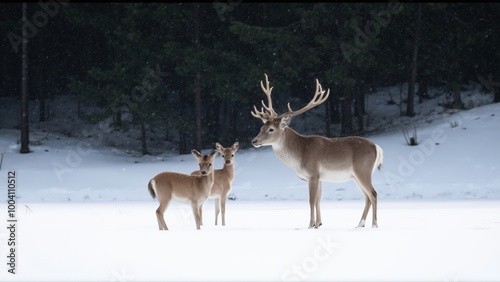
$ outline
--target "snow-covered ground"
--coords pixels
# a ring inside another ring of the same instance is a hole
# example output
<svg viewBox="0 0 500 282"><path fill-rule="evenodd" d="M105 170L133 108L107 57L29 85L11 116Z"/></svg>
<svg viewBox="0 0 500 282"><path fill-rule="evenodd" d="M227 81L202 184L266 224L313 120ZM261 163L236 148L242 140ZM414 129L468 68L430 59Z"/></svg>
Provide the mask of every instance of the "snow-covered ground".
<svg viewBox="0 0 500 282"><path fill-rule="evenodd" d="M19 155L18 130L0 129L0 152L5 153L0 171L0 211L6 215L3 224L8 227L7 180L10 171L16 172L16 276L8 273L10 229L0 227L0 256L4 258L0 271L0 281L110 281L199 280L222 281L256 280L275 281L324 280L429 281L500 281L500 161L500 104L492 104L452 114L429 113L427 122L420 123L417 127L419 146L408 147L400 131L392 131L367 137L384 149L384 164L381 171L375 171L373 182L379 196L378 228L355 229L364 205L361 194L353 182L323 184L322 218L324 224L318 229L307 229L309 218L307 183L298 179L293 171L279 161L270 148L243 148L236 153L236 176L227 210L227 227L214 226L213 201L206 202L202 230L196 231L190 207L182 203L173 203L166 212L167 232L158 231L155 213L157 202L150 197L145 184L160 171L192 172L198 166L191 155L172 156L164 155L139 157L104 146L102 131L87 132L87 138L73 138L35 130L31 135L33 153ZM223 167L219 156L215 167Z"/></svg>
<svg viewBox="0 0 500 282"><path fill-rule="evenodd" d="M404 201L382 200L379 209L379 228L354 229L362 210L362 202L323 202L323 226L318 229L307 229L309 209L304 201L235 201L228 204L227 227L213 226L213 212L205 212L205 225L197 232L190 209L183 205L173 205L167 210L166 219L170 231L158 231L154 211L157 205L153 202L70 203L32 203L18 205L19 222L18 239L19 245L17 275L7 274L7 266L2 263L0 281L297 281L301 280L324 281L498 281L500 277L498 265L500 257L500 202L485 200L461 201ZM2 227L2 247L5 247L5 231ZM213 203L208 202L207 211L213 211Z"/></svg>

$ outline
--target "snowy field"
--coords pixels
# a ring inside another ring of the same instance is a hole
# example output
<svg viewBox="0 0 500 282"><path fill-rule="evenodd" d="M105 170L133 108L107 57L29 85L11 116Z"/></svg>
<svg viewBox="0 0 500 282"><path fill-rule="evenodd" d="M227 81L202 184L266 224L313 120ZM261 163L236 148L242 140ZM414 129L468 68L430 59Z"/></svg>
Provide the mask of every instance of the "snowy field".
<svg viewBox="0 0 500 282"><path fill-rule="evenodd" d="M196 230L190 207L182 203L173 203L164 214L170 231L158 231L155 213L157 202L150 197L146 185L150 178L162 171L191 172L198 166L191 155L138 157L101 145L99 133L83 140L35 131L31 134L33 154L19 155L18 131L0 128L0 152L5 154L0 172L1 212L5 215L3 224L8 227L7 180L10 171L16 172L16 276L8 273L10 229L0 228L0 254L4 262L0 268L0 281L242 281L364 280L378 281L500 281L500 148L500 104L493 104L433 119L417 127L420 146L408 147L400 131L367 137L384 149L384 164L381 171L375 171L373 181L379 196L378 229L372 229L370 219L366 228L356 229L364 204L361 194L353 182L323 184L322 218L324 224L318 229L307 229L309 218L307 183L298 179L293 171L280 162L270 148L242 149L236 153L236 176L226 214L227 227L214 226L213 200L206 201L203 225L200 231ZM215 168L223 167L219 156Z"/></svg>
<svg viewBox="0 0 500 282"><path fill-rule="evenodd" d="M309 209L304 201L269 201L265 202L237 201L228 203L227 227L213 226L213 213L205 212L205 226L197 232L190 209L182 205L173 205L165 216L171 230L159 232L154 214L155 204L145 202L28 204L30 210L19 204L18 259L18 272L15 276L7 273L4 265L0 277L2 281L260 281L338 280L375 281L498 281L500 277L498 264L500 257L500 202L484 200L464 201L381 201L379 212L379 228L355 229L363 206L361 202L323 202L323 226L316 230L307 228ZM206 208L212 211L214 206L209 204Z"/></svg>

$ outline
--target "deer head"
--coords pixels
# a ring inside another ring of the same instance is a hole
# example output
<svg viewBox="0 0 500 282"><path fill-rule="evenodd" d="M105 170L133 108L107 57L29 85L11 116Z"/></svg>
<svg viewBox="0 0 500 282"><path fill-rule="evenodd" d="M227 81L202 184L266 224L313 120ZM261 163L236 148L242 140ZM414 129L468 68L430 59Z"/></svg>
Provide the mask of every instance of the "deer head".
<svg viewBox="0 0 500 282"><path fill-rule="evenodd" d="M202 176L206 176L213 172L213 163L218 153L217 150L212 150L212 152L208 155L203 155L199 152L197 150L193 149L191 152L194 157L198 161L200 169L200 172Z"/></svg>
<svg viewBox="0 0 500 282"><path fill-rule="evenodd" d="M275 144L279 142L286 127L288 127L291 121L292 117L299 115L323 103L329 96L330 90L324 91L318 80L316 80L316 90L314 96L306 106L301 109L296 111L293 110L288 102L288 112L279 115L273 108L271 94L273 87L270 87L267 74L265 74L266 86L261 80L261 87L266 96L268 101L267 105L262 101L262 107L260 111L255 106L251 114L256 118L261 119L264 124L261 128L259 134L252 140L252 144L256 147Z"/></svg>
<svg viewBox="0 0 500 282"><path fill-rule="evenodd" d="M225 148L219 143L216 143L216 148L217 150L221 155L223 159L224 164L226 165L230 165L233 163L234 159L234 155L237 150L238 150L239 146L239 142L235 142L232 146L233 147Z"/></svg>

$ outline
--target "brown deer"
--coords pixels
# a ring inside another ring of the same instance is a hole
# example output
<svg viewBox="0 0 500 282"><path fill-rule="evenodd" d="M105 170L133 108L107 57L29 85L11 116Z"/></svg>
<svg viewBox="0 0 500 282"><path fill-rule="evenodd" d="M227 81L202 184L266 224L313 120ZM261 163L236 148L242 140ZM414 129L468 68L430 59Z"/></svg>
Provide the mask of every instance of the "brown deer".
<svg viewBox="0 0 500 282"><path fill-rule="evenodd" d="M377 220L377 193L372 185L372 174L375 169L381 167L383 159L383 151L379 146L362 137L351 137L331 138L315 135L304 136L298 133L289 127L292 117L303 113L323 103L329 96L329 90L325 92L316 79L316 90L314 96L306 106L299 110L293 111L288 102L288 112L278 115L273 108L271 96L272 86L270 89L267 75L265 75L266 87L261 80L261 88L267 97L268 105L262 101L263 108L259 111L255 106L251 113L254 117L262 120L264 124L261 128L259 134L252 140L252 144L257 147L270 145L279 159L294 170L299 178L308 181L309 191L310 217L309 228L317 228L322 225L320 209L320 202L322 190L321 181L336 182L342 182L353 178L365 198L365 206L358 227L364 227L367 215L371 205L373 218L371 227L378 227Z"/></svg>
<svg viewBox="0 0 500 282"><path fill-rule="evenodd" d="M222 225L225 226L225 209L227 197L231 189L232 184L234 177L234 158L235 154L239 147L239 142L235 142L232 146L233 147L225 148L219 143L216 143L216 149L222 156L224 165L222 169L214 170L214 183L211 189L210 198L215 198L215 225L219 224L218 223L218 216L221 211L221 215ZM190 174L193 175L200 175L200 171L196 171ZM200 215L202 219L202 210L200 210Z"/></svg>
<svg viewBox="0 0 500 282"><path fill-rule="evenodd" d="M210 190L214 182L213 163L218 153L215 149L208 155L203 155L196 150L191 150L192 154L198 162L200 175L196 176L172 172L163 172L158 174L149 181L148 186L148 190L153 198L157 197L160 204L156 211L159 230L168 230L163 215L173 197L190 202L195 219L197 229L200 230L201 220L200 211L203 204L210 195Z"/></svg>

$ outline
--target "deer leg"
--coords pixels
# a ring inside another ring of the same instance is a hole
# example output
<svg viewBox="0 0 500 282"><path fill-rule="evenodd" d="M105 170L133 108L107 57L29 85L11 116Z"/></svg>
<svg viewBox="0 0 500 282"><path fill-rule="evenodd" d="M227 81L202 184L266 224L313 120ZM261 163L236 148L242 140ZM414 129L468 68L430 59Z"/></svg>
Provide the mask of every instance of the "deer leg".
<svg viewBox="0 0 500 282"><path fill-rule="evenodd" d="M201 206L194 202L191 203L192 207L193 213L195 220L197 230L201 229L200 228L200 215L199 213L200 207Z"/></svg>
<svg viewBox="0 0 500 282"><path fill-rule="evenodd" d="M226 205L227 195L223 197L222 196L220 200L221 204L221 214L222 222L222 226L225 226L225 209Z"/></svg>
<svg viewBox="0 0 500 282"><path fill-rule="evenodd" d="M367 215L369 211L369 209L371 205L370 201L368 197L362 188L360 188L364 197L365 201L365 205L364 210L361 217L360 221L357 227L358 228L360 228L365 227L366 219Z"/></svg>
<svg viewBox="0 0 500 282"><path fill-rule="evenodd" d="M218 225L218 216L220 212L220 198L216 198L215 201L215 225Z"/></svg>
<svg viewBox="0 0 500 282"><path fill-rule="evenodd" d="M316 224L315 228L319 228L322 224L320 208L320 204L322 193L322 185L320 181L318 184L318 191L317 191L315 207L316 211Z"/></svg>
<svg viewBox="0 0 500 282"><path fill-rule="evenodd" d="M357 227L358 228L366 227L365 226L366 218L370 208L371 204L371 203L367 194L366 195L366 190L365 188L359 180L355 177L354 179L357 185L361 191L364 197L365 201L365 205L364 210L361 217L360 221Z"/></svg>
<svg viewBox="0 0 500 282"><path fill-rule="evenodd" d="M372 207L372 227L378 227L377 218L377 193L373 187L371 181L371 174L366 177L354 177L365 198L365 208L360 222L358 227L364 227L366 219L370 206Z"/></svg>
<svg viewBox="0 0 500 282"><path fill-rule="evenodd" d="M203 225L203 217L202 215L203 211L202 213L203 209L203 204L201 204L199 208L200 226L201 225Z"/></svg>
<svg viewBox="0 0 500 282"><path fill-rule="evenodd" d="M159 230L168 230L168 228L165 222L164 217L163 215L168 205L168 201L166 202L160 202L160 204L156 211L157 220L158 222Z"/></svg>
<svg viewBox="0 0 500 282"><path fill-rule="evenodd" d="M309 187L309 194L310 214L310 219L309 228L316 228L315 211L317 199L318 187L319 179L314 177L310 178L308 183Z"/></svg>
<svg viewBox="0 0 500 282"><path fill-rule="evenodd" d="M374 228L378 228L377 213L377 205L378 203L377 194L376 190L372 187L372 197L373 197L371 201L372 203L372 227Z"/></svg>

